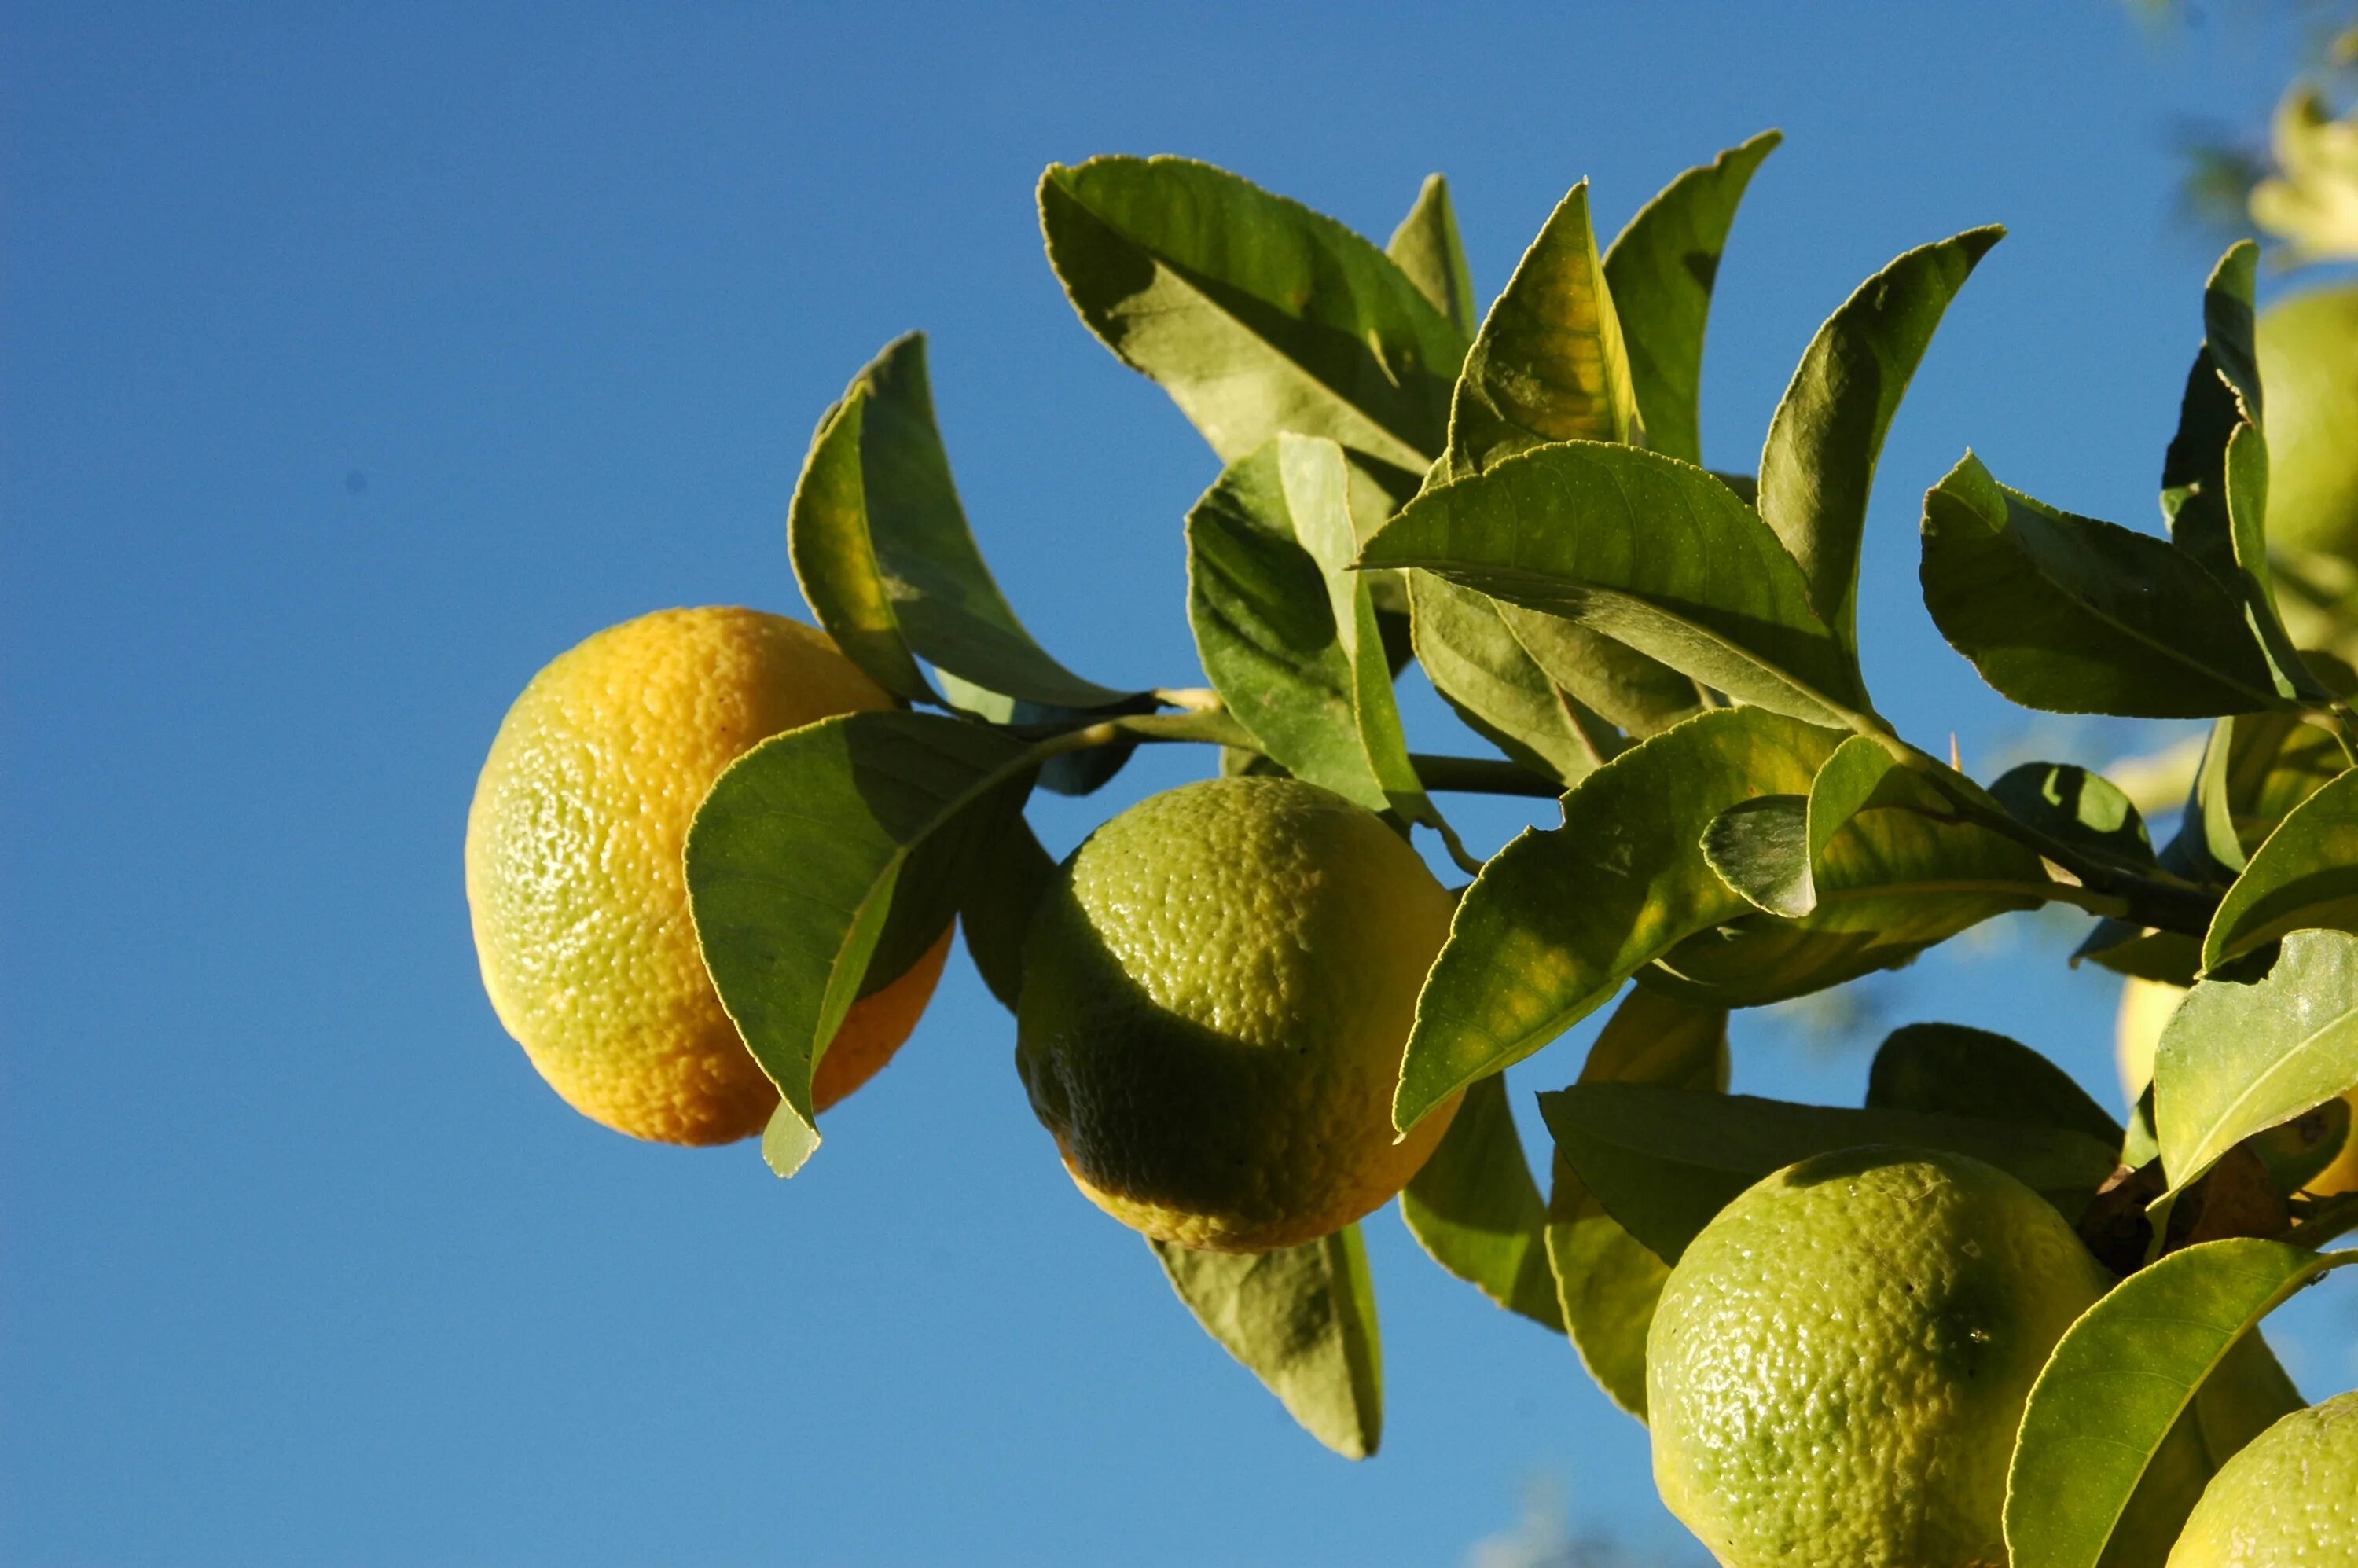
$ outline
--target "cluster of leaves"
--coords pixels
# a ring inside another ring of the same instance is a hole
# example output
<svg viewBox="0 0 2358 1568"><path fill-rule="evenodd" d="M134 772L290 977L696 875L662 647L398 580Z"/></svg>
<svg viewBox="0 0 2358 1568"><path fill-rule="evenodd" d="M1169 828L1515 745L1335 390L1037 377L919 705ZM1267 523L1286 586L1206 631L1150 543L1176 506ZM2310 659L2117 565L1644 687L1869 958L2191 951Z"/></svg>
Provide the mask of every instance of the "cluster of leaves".
<svg viewBox="0 0 2358 1568"><path fill-rule="evenodd" d="M1387 248L1218 168L1167 157L1051 167L1039 189L1050 259L1083 321L1123 361L1163 385L1226 465L1187 516L1188 613L1210 689L1120 691L1076 676L1029 636L986 568L954 490L915 337L890 345L820 422L790 512L790 552L806 598L843 649L910 708L834 719L757 747L714 787L687 851L698 931L722 999L784 1098L763 1149L789 1174L817 1144L808 1090L816 1057L855 998L894 979L955 914L987 983L1013 1006L1027 911L1054 870L1021 816L1030 790L1091 791L1141 741L1212 742L1233 768L1289 773L1442 838L1474 877L1423 989L1394 1106L1401 1130L1463 1093L1447 1137L1401 1201L1407 1223L1443 1267L1570 1341L1607 1393L1642 1420L1645 1329L1670 1265L1722 1206L1758 1177L1812 1152L1878 1142L1959 1150L2010 1171L2055 1203L2127 1277L2060 1346L2025 1420L2007 1529L2019 1563L2093 1563L2151 1454L2180 1420L2198 1420L2217 1461L2299 1400L2250 1327L2292 1289L2354 1255L2317 1252L2358 1210L2302 1193L2348 1131L2319 1108L2358 1084L2358 811L2347 667L2298 651L2277 615L2264 535L2268 456L2252 340L2254 250L2231 250L2205 292L2202 337L2162 477L2168 539L2061 511L2004 486L1969 454L1925 496L1920 581L1939 630L2004 695L2032 708L2216 721L2180 830L2158 851L2125 795L2081 767L2031 763L1985 784L1905 741L1877 712L1857 655L1855 595L1870 487L1885 432L1946 308L2000 232L1980 228L1906 253L1865 283L1817 331L1774 415L1756 474L1704 470L1696 412L1705 321L1723 245L1771 132L1678 177L1600 254L1583 183L1570 190L1479 321L1445 184L1430 179ZM1863 1108L1789 1104L1728 1094L1727 1014L1891 968L1985 919L2050 902L2097 916L2082 955L2120 971L2194 985L2161 1044L2153 1090L2125 1129L2026 1045L1957 1025L1915 1025L1884 1043ZM1289 1252L1243 1258L1158 1249L1182 1299L1324 1442L1358 1456L1380 1436L1380 1360L1368 1260L1356 1227ZM1576 1083L1539 1098L1554 1145L1544 1193L1519 1141L1503 1073L1620 996ZM1453 788L1561 796L1562 820L1473 861L1432 800ZM1393 684L1410 656L1498 759L1422 756L1408 750Z"/></svg>

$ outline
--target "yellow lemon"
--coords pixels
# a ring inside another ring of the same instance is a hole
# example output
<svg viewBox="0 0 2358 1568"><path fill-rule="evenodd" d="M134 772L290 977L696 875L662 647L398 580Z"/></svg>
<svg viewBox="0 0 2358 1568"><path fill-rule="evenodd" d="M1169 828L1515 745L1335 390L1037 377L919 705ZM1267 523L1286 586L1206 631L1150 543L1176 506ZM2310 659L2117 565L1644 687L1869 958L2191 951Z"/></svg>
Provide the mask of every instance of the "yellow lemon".
<svg viewBox="0 0 2358 1568"><path fill-rule="evenodd" d="M1336 1231L1397 1194L1427 1157L1455 1110L1455 1101L1396 1142L1389 1111L1422 983L1450 927L1452 901L1416 852L1374 816L1326 790L1293 780L1239 777L1193 784L1148 799L1101 827L1075 854L1038 911L1026 945L1017 1061L1036 1114L1055 1137L1073 1180L1098 1206L1147 1236L1188 1247L1239 1253L1280 1249Z"/></svg>
<svg viewBox="0 0 2358 1568"><path fill-rule="evenodd" d="M730 762L764 738L843 712L892 707L892 697L844 658L826 634L788 619L735 607L661 611L596 633L542 669L505 716L480 777L467 825L466 882L481 974L497 1015L552 1087L584 1115L635 1137L689 1145L725 1142L760 1132L779 1097L724 1012L702 962L689 912L681 855L689 826L709 786ZM871 1076L913 1029L938 979L950 940L948 930L906 974L857 1003L818 1065L814 1098L821 1110Z"/></svg>
<svg viewBox="0 0 2358 1568"><path fill-rule="evenodd" d="M1730 1568L1805 1563L1852 1568L1981 1568L2006 1563L2001 1523L2013 1442L2029 1390L2055 1342L2112 1281L2054 1208L2014 1177L1966 1156L1920 1150L1866 1148L1812 1157L1761 1180L1724 1210L1689 1244L1667 1279L1648 1336L1647 1392L1655 1477L1665 1504ZM2125 1528L2140 1547L2128 1560L2155 1563L2204 1476L2199 1445L2188 1431L2165 1445Z"/></svg>
<svg viewBox="0 0 2358 1568"><path fill-rule="evenodd" d="M2358 1568L2358 1391L2281 1418L2222 1467L2202 1495L2169 1558L2169 1568Z"/></svg>

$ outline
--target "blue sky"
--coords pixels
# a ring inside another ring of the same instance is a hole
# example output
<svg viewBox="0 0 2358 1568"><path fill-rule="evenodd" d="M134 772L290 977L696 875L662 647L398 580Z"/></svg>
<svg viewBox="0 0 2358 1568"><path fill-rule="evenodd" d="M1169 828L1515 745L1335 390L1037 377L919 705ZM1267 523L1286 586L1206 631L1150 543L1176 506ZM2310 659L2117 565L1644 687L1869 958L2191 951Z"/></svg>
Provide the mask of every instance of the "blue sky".
<svg viewBox="0 0 2358 1568"><path fill-rule="evenodd" d="M1435 1271L1389 1213L1371 1221L1390 1393L1385 1453L1356 1468L1319 1449L1189 1322L1141 1245L1073 1193L1011 1071L1012 1028L960 959L900 1063L831 1119L825 1152L791 1184L768 1177L751 1145L698 1153L631 1143L567 1111L498 1029L474 973L459 860L472 778L505 705L542 663L597 628L664 605L736 601L802 614L783 548L783 510L813 420L882 343L922 326L965 501L1010 597L1067 662L1113 685L1191 685L1179 517L1217 466L1174 407L1087 336L1044 265L1030 190L1044 164L1116 150L1214 159L1381 237L1433 168L1449 172L1485 298L1567 186L1589 175L1607 232L1678 170L1769 124L1789 137L1755 183L1721 276L1704 406L1711 460L1747 469L1792 362L1824 314L1898 250L1992 220L2012 226L1954 308L1887 449L1866 553L1861 630L1879 705L1920 741L1955 733L1976 772L2031 748L2101 761L2140 737L2011 712L1938 639L1913 591L1917 498L1970 444L2006 481L2072 509L2145 526L2213 246L2170 226L2171 127L2187 114L2257 126L2293 59L2285 32L2246 18L2157 38L2111 5L1822 5L800 6L11 6L0 38L0 1558L35 1563L1457 1563L1550 1486L1579 1529L1692 1555L1651 1497L1642 1431L1593 1391L1568 1348ZM1939 1016L2015 1032L2110 1095L2108 982L2061 966L2069 924L2015 923L1867 988L1857 1016L1747 1014L1736 1030L1741 1087L1854 1101L1883 1026ZM2286 1317L2286 1355L2312 1397L2358 1383L2353 1298L2317 1292ZM1034 812L1054 848L1206 761L1165 750L1098 797ZM1522 1098L1574 1073L1585 1030L1515 1075ZM1531 814L1471 803L1453 814L1486 849ZM1410 704L1422 748L1468 749L1428 697Z"/></svg>

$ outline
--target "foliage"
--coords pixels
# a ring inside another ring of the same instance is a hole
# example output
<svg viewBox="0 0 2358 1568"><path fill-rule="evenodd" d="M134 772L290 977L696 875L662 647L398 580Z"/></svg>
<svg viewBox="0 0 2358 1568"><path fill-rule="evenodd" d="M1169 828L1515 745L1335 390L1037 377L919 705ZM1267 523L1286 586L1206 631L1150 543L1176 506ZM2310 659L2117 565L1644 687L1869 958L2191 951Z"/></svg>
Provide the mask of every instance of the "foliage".
<svg viewBox="0 0 2358 1568"><path fill-rule="evenodd" d="M2296 1400L2253 1327L2277 1300L2349 1257L2317 1249L2358 1219L2358 1200L2306 1192L2265 1136L2358 1084L2358 789L2341 674L2285 632L2266 546L2267 423L2252 341L2253 251L2231 250L2205 290L2201 340L2163 473L2168 537L2067 513L2005 486L1970 452L1923 499L1922 595L1939 631L2003 695L2044 710L2217 720L2183 823L2158 851L2123 792L2081 766L2042 762L1984 783L1900 735L1877 710L1857 646L1858 566L1882 441L1948 306L2001 235L1976 229L1911 250L1872 276L1817 331L1768 422L1758 474L1703 469L1697 394L1711 290L1746 183L1778 141L1770 132L1682 175L1600 249L1585 183L1572 187L1479 321L1447 185L1428 180L1388 248L1219 168L1168 157L1051 167L1038 190L1050 261L1086 328L1168 392L1223 466L1186 518L1189 617L1209 685L1128 693L1088 682L1033 642L993 583L957 502L925 384L922 339L891 344L820 423L790 510L789 549L814 611L851 659L916 710L836 719L756 747L714 786L687 849L695 914L715 983L784 1099L766 1149L787 1174L817 1146L808 1074L841 1011L956 909L992 992L1011 1006L1022 985L1022 926L1050 870L1021 812L1035 784L1085 793L1142 743L1207 742L1233 767L1297 775L1442 842L1474 875L1424 987L1392 1111L1403 1131L1463 1092L1456 1120L1401 1201L1410 1227L1444 1269L1574 1346L1607 1392L1643 1420L1646 1323L1684 1243L1755 1180L1805 1156L1876 1142L1964 1152L2020 1176L2128 1274L2057 1346L2023 1422L2006 1526L2018 1568L2096 1562L2163 1435L2197 1410L2214 1465ZM1800 1106L1726 1094L1726 1010L1821 990L1898 964L1995 914L2053 903L2095 917L2087 952L2197 983L2162 1043L2152 1097L2125 1130L2029 1046L1956 1024L1905 1029L1884 1044L1864 1108ZM1156 1249L1187 1307L1323 1441L1353 1457L1374 1452L1382 1410L1373 1282L1355 1229L1257 1259ZM1553 1144L1535 1174L1512 1119L1507 1071L1619 996L1579 1082L1538 1097ZM1433 800L1464 789L1562 797L1562 820L1473 861ZM1411 656L1495 756L1412 753L1392 693ZM2229 1178L2265 1184L2266 1203L2229 1202Z"/></svg>

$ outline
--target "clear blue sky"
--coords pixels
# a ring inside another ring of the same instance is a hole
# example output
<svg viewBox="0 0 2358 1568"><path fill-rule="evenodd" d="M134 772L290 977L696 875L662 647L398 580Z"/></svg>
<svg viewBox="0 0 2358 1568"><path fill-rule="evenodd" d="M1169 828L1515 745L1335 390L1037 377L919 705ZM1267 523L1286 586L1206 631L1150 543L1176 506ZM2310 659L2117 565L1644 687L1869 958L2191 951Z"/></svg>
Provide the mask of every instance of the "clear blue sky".
<svg viewBox="0 0 2358 1568"><path fill-rule="evenodd" d="M1863 634L1879 703L1921 741L1958 731L1970 766L2027 743L2099 759L2135 737L2032 724L1983 692L1914 596L1917 498L1970 443L2008 481L2074 509L2146 526L2212 247L2170 228L2170 125L2187 113L2256 126L2292 60L2284 35L2237 23L2157 41L2106 3L1944 5L1781 6L14 6L0 32L0 1558L24 1563L1460 1563L1547 1483L1580 1529L1691 1555L1651 1497L1642 1431L1594 1392L1567 1347L1437 1273L1388 1213L1371 1221L1390 1389L1386 1452L1357 1468L1320 1450L1185 1317L1141 1246L1073 1193L1011 1071L1012 1029L960 959L901 1062L832 1119L825 1152L791 1184L766 1175L752 1146L697 1153L632 1143L567 1111L501 1033L478 985L460 883L460 830L476 769L505 705L543 662L597 628L660 606L736 601L799 613L781 520L812 421L878 346L911 326L930 330L940 409L970 514L1008 590L1050 646L1102 681L1190 684L1179 517L1216 465L1174 409L1086 335L1044 267L1030 193L1042 165L1106 151L1182 152L1221 162L1382 236L1432 168L1450 173L1486 298L1563 189L1587 174L1608 232L1676 171L1768 124L1789 135L1755 185L1723 271L1705 391L1709 456L1747 469L1792 362L1824 313L1898 250L1991 220L2013 226L1954 308L1887 451L1866 557ZM1772 1093L1855 1100L1882 1025L1943 1016L2017 1032L2109 1094L2107 981L2061 969L2057 926L1974 940L1871 988L1850 1030L1749 1014L1737 1027L1739 1082ZM2288 1322L2288 1357L2313 1396L2358 1382L2358 1312L2320 1292ZM1110 809L1202 766L1198 753L1145 760L1101 797L1034 814L1060 851ZM1571 1076L1586 1031L1515 1075L1519 1096ZM1466 806L1460 824L1488 848L1525 817ZM1412 707L1422 746L1460 749L1429 698Z"/></svg>

